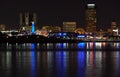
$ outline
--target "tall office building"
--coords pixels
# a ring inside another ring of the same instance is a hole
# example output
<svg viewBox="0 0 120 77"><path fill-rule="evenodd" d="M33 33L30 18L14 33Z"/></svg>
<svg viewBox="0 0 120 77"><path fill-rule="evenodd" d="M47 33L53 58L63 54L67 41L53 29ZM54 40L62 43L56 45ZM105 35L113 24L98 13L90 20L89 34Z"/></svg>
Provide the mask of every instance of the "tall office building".
<svg viewBox="0 0 120 77"><path fill-rule="evenodd" d="M36 27L37 24L37 17L36 13L32 13L27 12L23 13L20 13L20 30L29 30L32 25L32 23L33 21Z"/></svg>
<svg viewBox="0 0 120 77"><path fill-rule="evenodd" d="M118 33L117 29L118 31L117 22L113 21L111 23L111 32L110 33L115 36L119 35L118 34Z"/></svg>
<svg viewBox="0 0 120 77"><path fill-rule="evenodd" d="M95 33L96 31L96 5L94 4L87 4L86 11L86 31L89 32Z"/></svg>
<svg viewBox="0 0 120 77"><path fill-rule="evenodd" d="M37 14L35 13L33 13L33 20L36 25L37 23Z"/></svg>
<svg viewBox="0 0 120 77"><path fill-rule="evenodd" d="M20 27L23 26L23 15L24 14L20 13Z"/></svg>
<svg viewBox="0 0 120 77"><path fill-rule="evenodd" d="M30 26L29 23L30 23L29 20L29 13L25 13L25 22L24 20L25 26ZM32 21L31 20L31 22L32 22Z"/></svg>
<svg viewBox="0 0 120 77"><path fill-rule="evenodd" d="M114 21L112 21L111 24L111 29L116 29L117 27L117 23Z"/></svg>
<svg viewBox="0 0 120 77"><path fill-rule="evenodd" d="M63 22L63 31L66 32L74 32L76 28L76 22Z"/></svg>

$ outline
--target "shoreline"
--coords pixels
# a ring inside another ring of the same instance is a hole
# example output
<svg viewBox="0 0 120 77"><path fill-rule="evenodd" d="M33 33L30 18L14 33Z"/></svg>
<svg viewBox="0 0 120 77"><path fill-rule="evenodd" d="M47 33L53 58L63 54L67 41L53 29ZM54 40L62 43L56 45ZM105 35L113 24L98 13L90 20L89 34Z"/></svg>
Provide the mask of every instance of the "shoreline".
<svg viewBox="0 0 120 77"><path fill-rule="evenodd" d="M73 43L86 42L120 42L120 40L109 40L111 39L105 40L100 40L102 39L98 40L97 39L95 40L90 40L78 39L80 40L76 39L68 39L58 38L52 37L48 38L43 36L35 35L31 35L33 36L19 36L5 37L0 37L0 43Z"/></svg>
<svg viewBox="0 0 120 77"><path fill-rule="evenodd" d="M3 39L1 40L0 38L0 43L75 43L84 42L120 42L120 40L115 40L117 41L113 40L115 41L106 41L102 40L102 41L101 40L97 41L92 40L88 41L80 40L71 40L57 39L25 39L27 40L23 39L19 39L21 40L16 39L12 39L11 41L11 39L7 40Z"/></svg>

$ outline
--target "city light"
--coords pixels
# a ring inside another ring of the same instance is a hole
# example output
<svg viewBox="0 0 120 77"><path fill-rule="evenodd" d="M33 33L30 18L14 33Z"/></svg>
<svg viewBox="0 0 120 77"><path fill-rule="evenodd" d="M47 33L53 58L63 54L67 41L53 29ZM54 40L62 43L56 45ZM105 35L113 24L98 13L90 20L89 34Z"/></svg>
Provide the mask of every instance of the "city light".
<svg viewBox="0 0 120 77"><path fill-rule="evenodd" d="M32 23L32 31L31 31L33 35L35 32L35 26L33 21Z"/></svg>
<svg viewBox="0 0 120 77"><path fill-rule="evenodd" d="M95 4L88 4L88 6L95 6Z"/></svg>

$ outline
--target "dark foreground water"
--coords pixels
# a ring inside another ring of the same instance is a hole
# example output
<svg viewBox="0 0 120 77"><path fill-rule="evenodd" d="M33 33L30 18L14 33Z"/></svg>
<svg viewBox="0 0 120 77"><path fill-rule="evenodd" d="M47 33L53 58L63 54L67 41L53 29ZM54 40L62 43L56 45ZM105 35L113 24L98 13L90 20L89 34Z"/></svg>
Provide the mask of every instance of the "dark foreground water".
<svg viewBox="0 0 120 77"><path fill-rule="evenodd" d="M0 44L0 77L120 77L120 43L108 42L83 42L79 43L54 43L56 44L50 43L43 44L35 43L37 44L32 43L18 44L19 43L13 44L7 44L9 43Z"/></svg>

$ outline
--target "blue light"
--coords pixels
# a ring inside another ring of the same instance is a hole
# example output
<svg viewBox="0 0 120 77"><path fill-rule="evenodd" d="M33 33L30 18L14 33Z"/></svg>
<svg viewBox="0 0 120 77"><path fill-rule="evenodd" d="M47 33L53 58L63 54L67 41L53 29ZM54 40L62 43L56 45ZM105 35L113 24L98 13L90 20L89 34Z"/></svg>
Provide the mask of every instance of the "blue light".
<svg viewBox="0 0 120 77"><path fill-rule="evenodd" d="M33 42L31 45L31 50L32 48L31 53L31 77L34 77L36 75L35 70L36 69L35 66L36 68L35 61L35 55L36 57L35 52L35 44Z"/></svg>
<svg viewBox="0 0 120 77"><path fill-rule="evenodd" d="M66 36L68 34L64 33L63 32L63 36Z"/></svg>
<svg viewBox="0 0 120 77"><path fill-rule="evenodd" d="M35 26L33 21L32 24L32 32L31 30L32 34L34 34L35 30Z"/></svg>
<svg viewBox="0 0 120 77"><path fill-rule="evenodd" d="M77 60L78 64L78 65L77 68L78 66L77 71L77 77L84 77L85 75L85 51L78 51L78 56L77 54L78 60L77 58L78 62Z"/></svg>
<svg viewBox="0 0 120 77"><path fill-rule="evenodd" d="M63 77L64 76L64 72L65 66L64 68L64 64L63 60L64 62L63 58L64 54L63 56L63 51L60 51L56 52L56 61L57 73L58 71L57 77Z"/></svg>
<svg viewBox="0 0 120 77"><path fill-rule="evenodd" d="M31 53L31 65L33 71L35 68L35 52L33 50Z"/></svg>
<svg viewBox="0 0 120 77"><path fill-rule="evenodd" d="M31 49L34 50L35 48L35 44L33 42L31 45Z"/></svg>
<svg viewBox="0 0 120 77"><path fill-rule="evenodd" d="M63 35L61 34L63 33L58 33L59 36Z"/></svg>
<svg viewBox="0 0 120 77"><path fill-rule="evenodd" d="M85 35L79 35L76 37L81 38L85 38Z"/></svg>
<svg viewBox="0 0 120 77"><path fill-rule="evenodd" d="M58 46L60 49L63 49L63 44L61 43L59 43Z"/></svg>
<svg viewBox="0 0 120 77"><path fill-rule="evenodd" d="M85 48L85 43L80 42L79 44L78 42L78 48L83 49Z"/></svg>

